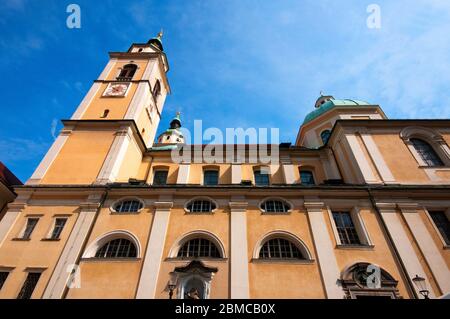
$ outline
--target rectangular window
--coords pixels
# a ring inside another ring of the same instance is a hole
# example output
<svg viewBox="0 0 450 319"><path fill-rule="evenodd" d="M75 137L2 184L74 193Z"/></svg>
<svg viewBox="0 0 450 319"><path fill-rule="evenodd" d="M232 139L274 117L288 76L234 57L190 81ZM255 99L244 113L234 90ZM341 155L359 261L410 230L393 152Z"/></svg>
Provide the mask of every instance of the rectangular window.
<svg viewBox="0 0 450 319"><path fill-rule="evenodd" d="M444 240L447 245L450 245L450 223L444 211L435 211L433 212L429 212L437 229L438 229Z"/></svg>
<svg viewBox="0 0 450 319"><path fill-rule="evenodd" d="M203 184L207 186L209 186L218 185L219 177L219 172L216 170L208 170L204 171L204 179Z"/></svg>
<svg viewBox="0 0 450 319"><path fill-rule="evenodd" d="M301 183L303 185L315 185L315 182L313 173L310 171L300 171Z"/></svg>
<svg viewBox="0 0 450 319"><path fill-rule="evenodd" d="M7 278L9 274L9 272L0 272L0 290L1 290L3 286L6 281Z"/></svg>
<svg viewBox="0 0 450 319"><path fill-rule="evenodd" d="M56 218L54 227L50 238L53 239L59 239L63 229L66 223L67 219L68 218Z"/></svg>
<svg viewBox="0 0 450 319"><path fill-rule="evenodd" d="M168 171L166 170L158 170L154 172L153 185L166 185L167 183Z"/></svg>
<svg viewBox="0 0 450 319"><path fill-rule="evenodd" d="M29 218L28 217L26 226L22 236L22 239L30 239L32 233L35 227L39 220L39 218Z"/></svg>
<svg viewBox="0 0 450 319"><path fill-rule="evenodd" d="M337 231L342 245L361 245L359 237L353 221L349 212L333 212L332 214L334 219Z"/></svg>
<svg viewBox="0 0 450 319"><path fill-rule="evenodd" d="M41 275L41 273L31 272L29 273L28 273L27 277L17 297L17 299L30 299L37 284Z"/></svg>
<svg viewBox="0 0 450 319"><path fill-rule="evenodd" d="M255 185L258 186L269 186L270 184L269 174L260 170L255 170L254 173Z"/></svg>

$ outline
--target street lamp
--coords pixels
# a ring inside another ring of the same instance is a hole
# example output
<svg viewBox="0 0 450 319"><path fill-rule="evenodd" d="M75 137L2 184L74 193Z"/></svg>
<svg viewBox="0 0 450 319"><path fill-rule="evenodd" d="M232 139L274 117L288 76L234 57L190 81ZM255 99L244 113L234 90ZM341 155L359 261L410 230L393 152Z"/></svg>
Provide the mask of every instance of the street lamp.
<svg viewBox="0 0 450 319"><path fill-rule="evenodd" d="M170 274L169 272L170 277L168 285L169 293L169 299L172 299L173 296L173 292L177 285L178 276L176 272L171 272Z"/></svg>
<svg viewBox="0 0 450 319"><path fill-rule="evenodd" d="M429 299L429 295L430 291L427 288L425 278L421 277L420 276L416 274L416 275L412 280L419 290L419 293L424 296L424 299Z"/></svg>

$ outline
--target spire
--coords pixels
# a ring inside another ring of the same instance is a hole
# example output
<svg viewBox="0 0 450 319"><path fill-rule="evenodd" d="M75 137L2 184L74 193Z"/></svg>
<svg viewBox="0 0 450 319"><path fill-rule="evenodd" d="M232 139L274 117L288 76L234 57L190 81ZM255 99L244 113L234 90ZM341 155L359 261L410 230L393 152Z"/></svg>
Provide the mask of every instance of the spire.
<svg viewBox="0 0 450 319"><path fill-rule="evenodd" d="M162 39L163 35L163 30L161 27L161 31L157 34L157 36L149 40L148 43L151 44L155 45L156 47L162 51L163 51Z"/></svg>

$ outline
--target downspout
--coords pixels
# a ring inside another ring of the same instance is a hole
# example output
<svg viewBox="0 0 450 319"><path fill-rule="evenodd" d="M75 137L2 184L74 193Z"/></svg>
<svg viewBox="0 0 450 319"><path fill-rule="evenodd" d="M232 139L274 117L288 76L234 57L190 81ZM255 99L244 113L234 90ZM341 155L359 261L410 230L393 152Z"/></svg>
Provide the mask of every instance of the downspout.
<svg viewBox="0 0 450 319"><path fill-rule="evenodd" d="M371 187L367 185L367 190L371 203L375 210L381 222L382 227L387 236L389 244L393 249L394 254L395 258L399 264L402 274L406 279L408 289L411 291L415 299L419 299L419 296L418 296L411 278L409 277L404 263L400 256L400 255L396 247L393 239L381 214L381 212L377 206L374 198L371 192Z"/></svg>
<svg viewBox="0 0 450 319"><path fill-rule="evenodd" d="M92 225L89 230L86 236L78 257L75 263L78 267L79 264L84 251L85 251L88 240L91 234L95 224L98 216L106 200L110 187L111 186L107 185L104 194L103 194L96 212ZM61 299L66 299L69 289L66 284L66 286Z"/></svg>

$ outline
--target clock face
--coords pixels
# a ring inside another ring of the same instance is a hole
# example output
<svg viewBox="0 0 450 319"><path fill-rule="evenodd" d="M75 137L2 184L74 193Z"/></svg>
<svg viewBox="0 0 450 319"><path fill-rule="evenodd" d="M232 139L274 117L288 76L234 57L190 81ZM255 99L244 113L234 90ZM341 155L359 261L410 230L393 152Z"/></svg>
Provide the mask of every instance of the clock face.
<svg viewBox="0 0 450 319"><path fill-rule="evenodd" d="M129 83L110 83L104 93L104 96L125 96L129 86Z"/></svg>

